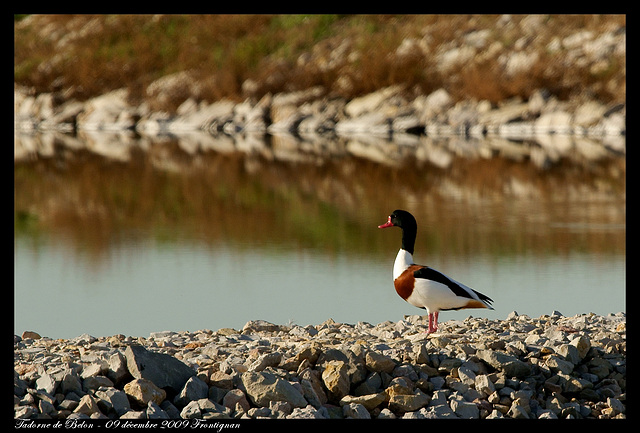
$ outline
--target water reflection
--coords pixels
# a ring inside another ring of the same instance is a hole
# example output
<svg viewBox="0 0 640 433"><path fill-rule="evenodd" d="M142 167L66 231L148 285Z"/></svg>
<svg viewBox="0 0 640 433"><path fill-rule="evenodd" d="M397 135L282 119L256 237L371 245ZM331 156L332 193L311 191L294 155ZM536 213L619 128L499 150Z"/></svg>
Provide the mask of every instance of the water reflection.
<svg viewBox="0 0 640 433"><path fill-rule="evenodd" d="M390 281L392 263L399 245L399 233L381 233L376 228L394 208L409 208L420 223L415 260L432 265L496 299L494 317L504 318L512 309L533 316L559 309L564 315L592 311L602 314L624 310L625 272L625 159L615 154L586 161L579 151L543 163L531 155L531 143L508 143L521 151L517 159L495 151L495 144L467 144L464 151L448 152L450 159L445 166L435 150L458 149L458 144L412 146L400 141L375 146L363 139L309 144L294 138L247 139L194 145L194 137L156 142L135 137L101 141L75 137L75 147L54 137L43 152L42 137L32 137L32 152L16 152L14 195L16 334L28 328L53 337L72 337L83 333L144 335L156 330L192 330L242 326L246 321L260 318L277 322L320 323L330 317L343 322L398 320L405 314L421 313L396 296ZM470 310L446 315L443 320L480 313Z"/></svg>

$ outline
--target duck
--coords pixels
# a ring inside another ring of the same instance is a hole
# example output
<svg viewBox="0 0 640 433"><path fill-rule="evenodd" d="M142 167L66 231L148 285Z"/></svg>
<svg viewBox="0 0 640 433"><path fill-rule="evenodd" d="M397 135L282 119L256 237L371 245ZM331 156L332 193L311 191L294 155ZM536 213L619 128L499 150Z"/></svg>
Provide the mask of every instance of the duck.
<svg viewBox="0 0 640 433"><path fill-rule="evenodd" d="M438 329L438 316L440 311L474 308L484 308L493 310L491 298L459 282L428 266L415 264L413 258L415 241L417 233L417 223L415 217L407 211L398 209L390 214L386 223L378 226L378 228L399 227L402 231L402 244L394 262L393 271L394 286L398 295L411 305L427 310L428 316L428 329L427 334L435 333Z"/></svg>

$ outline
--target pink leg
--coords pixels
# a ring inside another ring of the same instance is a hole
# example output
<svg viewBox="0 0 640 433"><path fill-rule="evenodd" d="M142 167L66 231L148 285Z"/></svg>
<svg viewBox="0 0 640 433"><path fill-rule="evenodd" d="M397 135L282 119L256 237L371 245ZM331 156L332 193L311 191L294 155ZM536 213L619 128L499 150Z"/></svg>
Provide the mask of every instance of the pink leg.
<svg viewBox="0 0 640 433"><path fill-rule="evenodd" d="M432 313L429 313L428 318L429 316L429 322L428 333L433 333L437 331L437 324L439 312L437 311Z"/></svg>

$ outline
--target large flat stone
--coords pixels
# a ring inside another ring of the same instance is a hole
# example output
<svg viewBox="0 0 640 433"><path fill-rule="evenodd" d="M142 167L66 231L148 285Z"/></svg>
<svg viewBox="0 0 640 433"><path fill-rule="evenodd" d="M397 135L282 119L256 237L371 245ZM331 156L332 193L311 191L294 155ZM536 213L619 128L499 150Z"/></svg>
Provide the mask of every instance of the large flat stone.
<svg viewBox="0 0 640 433"><path fill-rule="evenodd" d="M300 408L306 407L308 403L301 393L289 382L270 373L256 372L244 372L241 377L242 384L244 387L249 398L256 406L267 407L271 401L284 401L290 403L293 407Z"/></svg>
<svg viewBox="0 0 640 433"><path fill-rule="evenodd" d="M195 376L196 372L190 367L179 360L169 355L147 351L144 347L137 345L127 346L125 351L125 355L127 362L127 368L133 377L139 379L146 379L152 382L157 386L164 389L172 396L180 392L190 377Z"/></svg>

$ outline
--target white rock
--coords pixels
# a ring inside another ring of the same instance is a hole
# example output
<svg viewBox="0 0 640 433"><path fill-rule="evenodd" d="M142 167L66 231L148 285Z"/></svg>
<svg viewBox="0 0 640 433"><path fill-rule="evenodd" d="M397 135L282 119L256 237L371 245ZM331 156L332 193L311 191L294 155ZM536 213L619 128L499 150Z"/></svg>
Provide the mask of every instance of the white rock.
<svg viewBox="0 0 640 433"><path fill-rule="evenodd" d="M349 117L354 118L359 117L367 113L370 113L379 108L383 102L401 90L401 86L391 86L379 90L361 97L355 98L346 104L345 108L345 112Z"/></svg>

